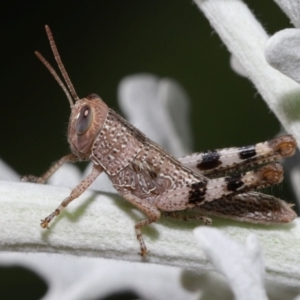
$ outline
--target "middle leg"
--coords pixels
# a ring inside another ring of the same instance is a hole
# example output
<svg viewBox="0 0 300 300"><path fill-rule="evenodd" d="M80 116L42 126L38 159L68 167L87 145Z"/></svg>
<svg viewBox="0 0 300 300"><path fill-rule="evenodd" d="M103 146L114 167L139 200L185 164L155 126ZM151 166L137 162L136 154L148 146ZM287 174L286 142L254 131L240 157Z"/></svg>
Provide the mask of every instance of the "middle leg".
<svg viewBox="0 0 300 300"><path fill-rule="evenodd" d="M124 198L131 203L148 216L148 218L140 221L135 224L135 228L136 236L140 244L140 250L141 250L139 254L143 257L147 255L148 251L143 238L142 235L141 229L145 226L157 221L160 218L161 214L159 210L146 199L141 199L134 195L130 193L121 193Z"/></svg>

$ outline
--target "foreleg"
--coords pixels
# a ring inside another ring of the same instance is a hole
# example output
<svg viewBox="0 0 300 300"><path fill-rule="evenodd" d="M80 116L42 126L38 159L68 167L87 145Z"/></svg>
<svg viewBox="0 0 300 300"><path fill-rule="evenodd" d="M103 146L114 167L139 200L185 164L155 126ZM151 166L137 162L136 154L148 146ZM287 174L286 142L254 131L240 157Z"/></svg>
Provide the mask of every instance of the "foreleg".
<svg viewBox="0 0 300 300"><path fill-rule="evenodd" d="M41 227L43 228L47 228L52 219L56 216L60 214L63 209L72 201L80 196L93 182L101 173L103 171L102 167L101 167L97 165L93 165L92 172L84 179L74 188L69 196L62 201L60 205L56 208L54 212L52 213L41 222Z"/></svg>
<svg viewBox="0 0 300 300"><path fill-rule="evenodd" d="M40 183L42 184L46 182L64 163L69 162L77 162L79 158L72 153L65 156L60 159L49 168L42 176L38 177L31 175L23 176L21 179L21 181L30 182Z"/></svg>

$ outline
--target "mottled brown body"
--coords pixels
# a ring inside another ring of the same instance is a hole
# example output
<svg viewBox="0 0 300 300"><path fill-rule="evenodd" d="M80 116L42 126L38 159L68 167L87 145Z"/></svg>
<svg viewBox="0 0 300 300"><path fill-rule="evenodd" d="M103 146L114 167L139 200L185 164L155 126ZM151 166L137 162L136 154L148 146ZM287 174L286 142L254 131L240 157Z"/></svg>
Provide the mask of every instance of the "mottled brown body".
<svg viewBox="0 0 300 300"><path fill-rule="evenodd" d="M133 194L141 199L147 198L147 201L153 201L158 196L171 189L188 185L204 179L204 177L186 168L158 145L147 138L144 134L134 127L112 110L109 110L107 119L104 123L103 128L93 144L91 159L93 163L101 165L111 180L115 188L122 194L127 192Z"/></svg>
<svg viewBox="0 0 300 300"><path fill-rule="evenodd" d="M53 52L71 95L51 66L38 52L37 55L50 71L66 93L71 105L71 113L68 129L68 140L72 153L62 158L40 178L29 177L25 179L43 183L64 163L68 161L74 162L85 160L91 160L93 164L92 172L72 190L70 196L66 198L56 210L42 221L41 226L45 229L53 218L59 214L69 203L83 193L102 171L106 172L116 189L124 198L142 211L147 217L135 224L136 235L140 243L142 257L148 253L142 237L141 228L159 219L162 213L174 217L178 217L177 211L193 208L203 214L222 216L243 221L266 224L291 222L296 216L290 205L277 198L257 192L252 190L282 182L283 176L283 170L280 164L274 162L295 152L296 142L292 136L286 135L266 142L239 148L231 148L198 153L176 159L138 130L106 105L99 96L93 94L83 99L79 99L59 57L50 29L46 26L47 33ZM210 219L202 215L196 216L206 224L212 223ZM244 173L240 172L245 166L251 169Z"/></svg>

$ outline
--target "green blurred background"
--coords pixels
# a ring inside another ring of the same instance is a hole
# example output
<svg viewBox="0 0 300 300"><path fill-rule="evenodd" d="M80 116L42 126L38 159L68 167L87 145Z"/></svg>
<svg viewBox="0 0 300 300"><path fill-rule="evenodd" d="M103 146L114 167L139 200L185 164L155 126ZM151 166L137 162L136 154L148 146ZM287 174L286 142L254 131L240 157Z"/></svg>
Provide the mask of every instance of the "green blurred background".
<svg viewBox="0 0 300 300"><path fill-rule="evenodd" d="M1 107L0 128L1 136L0 157L21 174L42 174L52 162L69 152L65 135L70 111L68 101L58 85L34 55L33 51L38 50L54 65L53 58L44 29L45 24L50 25L64 63L80 97L96 92L113 108L118 111L116 99L117 86L122 77L135 73L148 72L163 77L175 78L186 90L192 101L191 122L195 139L195 151L232 146L246 145L271 138L280 131L280 124L266 106L252 84L246 79L238 76L229 68L229 53L200 11L191 0L178 0L148 1L144 0L62 1L1 1L0 2L1 80ZM18 299L16 292L20 292L23 299L34 299L40 297L43 285L39 285L34 276L19 270L1 268L0 278L5 277L5 290L0 293L8 292L6 299ZM249 1L252 9L270 34L290 26L289 21L272 1ZM25 295L25 290L38 294Z"/></svg>

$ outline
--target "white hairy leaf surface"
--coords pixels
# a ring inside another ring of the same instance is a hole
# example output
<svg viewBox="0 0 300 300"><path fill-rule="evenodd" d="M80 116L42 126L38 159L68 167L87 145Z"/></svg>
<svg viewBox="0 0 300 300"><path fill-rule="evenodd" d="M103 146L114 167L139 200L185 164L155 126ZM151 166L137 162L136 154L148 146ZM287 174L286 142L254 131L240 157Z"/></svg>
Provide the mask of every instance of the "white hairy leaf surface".
<svg viewBox="0 0 300 300"><path fill-rule="evenodd" d="M199 244L216 269L225 276L234 294L236 299L243 300L260 299L262 300L267 299L265 288L265 273L263 259L263 255L256 235L250 234L247 238L245 246L234 241L215 228L211 228L199 227L193 231Z"/></svg>
<svg viewBox="0 0 300 300"><path fill-rule="evenodd" d="M265 55L267 60L269 64L282 73L294 80L299 84L300 82L300 29L289 28L291 29L285 29L274 34L268 41L266 45Z"/></svg>
<svg viewBox="0 0 300 300"><path fill-rule="evenodd" d="M239 0L221 1L223 0L195 0L195 2L207 18L214 29L218 34L231 53L236 57L250 79L269 107L281 123L287 132L293 134L300 145L300 121L298 117L298 100L300 97L300 86L295 82L270 66L267 62L264 55L265 47L269 37L262 26L255 17L251 11L243 1Z"/></svg>

